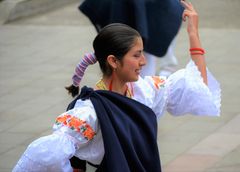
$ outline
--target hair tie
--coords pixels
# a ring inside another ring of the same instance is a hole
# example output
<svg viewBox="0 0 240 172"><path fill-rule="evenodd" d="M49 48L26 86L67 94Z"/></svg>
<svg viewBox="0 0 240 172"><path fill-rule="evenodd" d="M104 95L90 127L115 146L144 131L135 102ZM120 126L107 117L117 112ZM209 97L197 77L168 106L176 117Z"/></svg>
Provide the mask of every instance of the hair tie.
<svg viewBox="0 0 240 172"><path fill-rule="evenodd" d="M91 65L96 63L97 61L96 57L95 57L94 53L86 53L83 58L77 65L75 69L75 72L72 78L73 84L76 87L78 87L81 81L85 71L88 66L88 65L92 64Z"/></svg>

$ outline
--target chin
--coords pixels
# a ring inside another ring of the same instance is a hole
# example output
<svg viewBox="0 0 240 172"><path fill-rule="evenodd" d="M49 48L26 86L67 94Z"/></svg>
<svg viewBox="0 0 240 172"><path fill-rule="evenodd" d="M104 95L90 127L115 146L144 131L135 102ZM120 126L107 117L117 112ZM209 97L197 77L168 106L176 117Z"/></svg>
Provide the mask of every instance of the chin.
<svg viewBox="0 0 240 172"><path fill-rule="evenodd" d="M139 77L139 75L135 75L130 77L127 79L127 82L133 82L138 81Z"/></svg>
<svg viewBox="0 0 240 172"><path fill-rule="evenodd" d="M139 75L137 75L133 80L133 82L138 81L139 77Z"/></svg>

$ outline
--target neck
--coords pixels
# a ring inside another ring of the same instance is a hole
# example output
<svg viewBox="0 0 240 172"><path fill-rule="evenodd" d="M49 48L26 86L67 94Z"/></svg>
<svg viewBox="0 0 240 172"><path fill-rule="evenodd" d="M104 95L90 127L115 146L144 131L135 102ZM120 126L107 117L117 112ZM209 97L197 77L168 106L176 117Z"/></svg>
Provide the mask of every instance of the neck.
<svg viewBox="0 0 240 172"><path fill-rule="evenodd" d="M126 82L121 81L115 77L103 77L103 81L108 89L111 91L124 95L125 95L127 86L126 83Z"/></svg>

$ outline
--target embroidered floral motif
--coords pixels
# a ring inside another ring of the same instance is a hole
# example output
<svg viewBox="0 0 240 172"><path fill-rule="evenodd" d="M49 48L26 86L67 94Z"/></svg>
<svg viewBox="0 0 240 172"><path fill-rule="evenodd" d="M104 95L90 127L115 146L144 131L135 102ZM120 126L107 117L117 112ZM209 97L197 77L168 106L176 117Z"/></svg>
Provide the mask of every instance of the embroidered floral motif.
<svg viewBox="0 0 240 172"><path fill-rule="evenodd" d="M61 125L66 126L73 130L82 134L87 140L91 140L96 134L90 125L86 123L86 121L81 120L78 118L74 116L68 115L70 114L66 114L62 116L59 116L56 120L56 125Z"/></svg>
<svg viewBox="0 0 240 172"><path fill-rule="evenodd" d="M57 118L55 123L58 125L60 124L67 125L67 120L72 116L67 114L63 116L60 116Z"/></svg>
<svg viewBox="0 0 240 172"><path fill-rule="evenodd" d="M157 76L152 76L152 77L154 84L154 85L157 89L162 88L164 87L165 83L165 79L163 78L161 78Z"/></svg>

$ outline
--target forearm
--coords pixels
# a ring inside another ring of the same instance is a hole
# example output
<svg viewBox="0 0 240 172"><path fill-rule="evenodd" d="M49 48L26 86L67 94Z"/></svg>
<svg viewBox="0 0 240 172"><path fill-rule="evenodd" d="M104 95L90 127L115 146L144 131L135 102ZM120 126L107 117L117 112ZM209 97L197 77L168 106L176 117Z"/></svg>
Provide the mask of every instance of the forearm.
<svg viewBox="0 0 240 172"><path fill-rule="evenodd" d="M198 69L200 72L202 77L205 84L207 85L208 81L207 82L207 77L206 64L204 55L200 54L191 54L191 57L192 59L195 63L198 68ZM202 48L198 33L189 33L189 37L190 49L193 48Z"/></svg>
<svg viewBox="0 0 240 172"><path fill-rule="evenodd" d="M187 21L187 31L189 36L190 52L192 60L194 61L200 72L204 82L207 86L207 78L206 63L204 57L204 50L202 49L200 40L198 32L198 15L196 11L190 2L186 2L185 0L181 0L181 2L185 9L183 13L183 21Z"/></svg>

